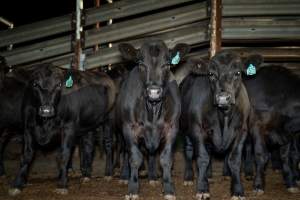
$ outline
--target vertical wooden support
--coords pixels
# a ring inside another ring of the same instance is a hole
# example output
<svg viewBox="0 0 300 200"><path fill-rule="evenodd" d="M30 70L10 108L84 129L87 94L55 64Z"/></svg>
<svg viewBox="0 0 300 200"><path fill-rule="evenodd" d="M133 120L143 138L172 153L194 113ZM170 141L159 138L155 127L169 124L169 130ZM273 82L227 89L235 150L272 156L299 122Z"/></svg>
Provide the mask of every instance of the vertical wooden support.
<svg viewBox="0 0 300 200"><path fill-rule="evenodd" d="M98 8L100 7L100 0L94 0L95 7ZM95 27L97 30L100 29L100 22L97 22L95 25ZM97 44L94 46L94 50L95 52L99 50L99 44Z"/></svg>
<svg viewBox="0 0 300 200"><path fill-rule="evenodd" d="M210 11L211 15L210 22L210 58L214 56L216 53L217 52L221 50L222 38L222 0L211 0L211 7Z"/></svg>
<svg viewBox="0 0 300 200"><path fill-rule="evenodd" d="M113 19L109 19L108 24L109 25L111 25L113 23ZM111 69L112 64L109 64L108 66L108 70L112 70ZM113 0L107 0L108 3L111 4L113 3ZM109 43L108 46L110 48L112 48L112 43Z"/></svg>
<svg viewBox="0 0 300 200"><path fill-rule="evenodd" d="M85 54L83 54L82 47L83 38L82 40L83 30L83 25L82 21L83 17L82 18L83 10L83 0L76 0L76 18L75 37L75 45L74 52L75 56L73 64L72 63L73 68L78 69L82 71L84 71L84 66Z"/></svg>

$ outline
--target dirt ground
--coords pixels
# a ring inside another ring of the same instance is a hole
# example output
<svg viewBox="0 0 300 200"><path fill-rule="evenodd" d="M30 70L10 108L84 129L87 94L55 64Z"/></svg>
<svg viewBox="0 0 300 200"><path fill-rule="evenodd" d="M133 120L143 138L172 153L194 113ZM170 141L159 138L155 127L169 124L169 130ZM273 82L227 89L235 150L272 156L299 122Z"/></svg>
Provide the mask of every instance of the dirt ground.
<svg viewBox="0 0 300 200"><path fill-rule="evenodd" d="M0 200L8 200L12 199L19 200L52 200L56 199L67 200L111 200L124 199L124 196L127 192L127 186L119 184L117 175L109 182L103 179L103 170L104 164L103 159L99 159L99 155L96 156L94 164L93 177L89 183L81 183L78 167L78 157L75 156L74 166L77 175L70 178L69 185L69 194L65 196L58 195L54 193L57 181L56 176L56 167L54 154L48 155L38 155L31 171L28 183L21 195L15 197L11 197L7 195L9 184L13 179L16 174L16 170L19 165L18 156L11 160L6 160L7 176L0 179ZM281 174L268 169L267 174L265 195L257 197L252 194L252 181L243 180L246 196L248 200L256 199L263 200L300 200L300 194L291 194L287 192L282 180ZM222 166L222 162L218 161L214 161L213 170L213 178L210 183L211 200L225 200L230 199L230 181L225 179L221 176ZM176 153L175 160L175 167L173 173L173 179L175 183L176 194L177 200L184 200L195 199L195 181L193 186L183 186L183 169L184 165L183 158L181 153ZM140 187L140 200L154 200L163 199L162 190L162 185L150 186L146 178L141 178Z"/></svg>

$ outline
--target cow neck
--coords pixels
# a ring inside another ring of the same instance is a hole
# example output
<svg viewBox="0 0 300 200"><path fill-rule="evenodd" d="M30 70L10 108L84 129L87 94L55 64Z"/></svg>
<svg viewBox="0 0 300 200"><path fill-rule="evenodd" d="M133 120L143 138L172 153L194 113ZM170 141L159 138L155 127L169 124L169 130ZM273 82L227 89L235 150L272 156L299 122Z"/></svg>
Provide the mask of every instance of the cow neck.
<svg viewBox="0 0 300 200"><path fill-rule="evenodd" d="M152 122L154 122L158 121L161 115L162 111L162 106L163 102L161 101L158 102L154 104L150 102L146 99L145 100L146 104L145 107L146 105L147 115L147 119Z"/></svg>
<svg viewBox="0 0 300 200"><path fill-rule="evenodd" d="M228 131L229 123L231 122L232 116L233 111L231 110L235 108L233 107L232 109L227 111L218 109L217 114L218 112L218 117L221 125L223 129L223 133L225 133L225 131Z"/></svg>

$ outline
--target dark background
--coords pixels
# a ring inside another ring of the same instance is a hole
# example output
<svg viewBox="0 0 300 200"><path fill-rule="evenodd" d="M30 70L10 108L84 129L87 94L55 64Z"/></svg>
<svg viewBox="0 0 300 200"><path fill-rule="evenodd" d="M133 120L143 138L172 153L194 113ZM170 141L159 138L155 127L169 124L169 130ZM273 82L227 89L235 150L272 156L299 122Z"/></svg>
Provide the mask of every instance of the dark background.
<svg viewBox="0 0 300 200"><path fill-rule="evenodd" d="M56 17L70 13L75 11L76 5L76 0L1 0L0 7L0 16L5 18L14 23L15 26L19 26L23 24L26 24L37 21L54 17ZM84 8L94 7L94 0L84 0ZM100 0L102 5L106 3L106 0ZM1 23L1 28L6 28Z"/></svg>

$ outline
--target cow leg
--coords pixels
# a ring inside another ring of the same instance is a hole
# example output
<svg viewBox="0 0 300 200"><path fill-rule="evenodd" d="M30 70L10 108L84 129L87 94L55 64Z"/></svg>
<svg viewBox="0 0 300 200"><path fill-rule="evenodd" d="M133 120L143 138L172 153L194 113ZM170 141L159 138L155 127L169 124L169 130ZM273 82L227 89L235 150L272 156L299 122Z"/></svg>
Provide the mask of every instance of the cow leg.
<svg viewBox="0 0 300 200"><path fill-rule="evenodd" d="M230 170L228 163L228 159L229 155L227 155L229 154L225 155L223 167L223 175L226 180L228 176L230 178L231 175Z"/></svg>
<svg viewBox="0 0 300 200"><path fill-rule="evenodd" d="M74 144L74 135L75 135L73 126L71 125L66 125L62 133L63 134L61 144L59 162L59 176L58 187L55 191L59 194L67 194L68 192L67 188L68 176L68 162L71 156L71 152Z"/></svg>
<svg viewBox="0 0 300 200"><path fill-rule="evenodd" d="M115 146L114 150L115 149L114 159L113 168L120 168L120 164L121 154L123 154L122 149L121 139L122 140L120 137L121 137L120 134L117 134L115 137L116 140L115 141L114 148Z"/></svg>
<svg viewBox="0 0 300 200"><path fill-rule="evenodd" d="M150 185L151 185L155 186L157 183L157 174L156 159L156 155L154 154L150 154L148 160L148 177Z"/></svg>
<svg viewBox="0 0 300 200"><path fill-rule="evenodd" d="M211 158L207 169L207 178L210 179L212 178L212 167L213 165L212 160ZM213 149L213 145L211 144L205 145L208 147L206 147L210 157L211 157Z"/></svg>
<svg viewBox="0 0 300 200"><path fill-rule="evenodd" d="M298 168L299 158L300 153L299 150L297 136L295 136L292 141L292 152L291 150L290 156L291 164L294 176L297 183L300 181L300 173Z"/></svg>
<svg viewBox="0 0 300 200"><path fill-rule="evenodd" d="M92 165L93 157L95 142L95 137L94 132L89 132L80 138L81 158L81 164L80 162L81 167L81 171L83 179L82 180L83 182L87 182L90 180L92 171Z"/></svg>
<svg viewBox="0 0 300 200"><path fill-rule="evenodd" d="M175 199L174 192L174 186L171 177L171 171L173 160L172 149L173 141L168 140L165 145L161 153L160 158L160 164L162 168L163 172L162 176L163 184L165 199Z"/></svg>
<svg viewBox="0 0 300 200"><path fill-rule="evenodd" d="M27 179L29 168L33 158L34 152L34 150L32 144L32 137L25 129L24 142L24 148L23 155L21 159L21 162L19 170L17 175L14 181L13 181L11 189L9 191L9 195L13 196L18 195L21 191L22 188L27 181Z"/></svg>
<svg viewBox="0 0 300 200"><path fill-rule="evenodd" d="M241 183L240 175L241 165L242 152L244 143L248 132L244 131L240 133L236 133L237 137L229 154L228 159L228 165L230 169L231 175L231 187L232 199L236 199L236 198L240 199L244 199L244 191L243 187Z"/></svg>
<svg viewBox="0 0 300 200"><path fill-rule="evenodd" d="M120 178L121 179L120 182L121 183L127 184L128 182L129 177L130 173L129 162L129 154L127 150L126 149L123 153L123 158L121 171Z"/></svg>
<svg viewBox="0 0 300 200"><path fill-rule="evenodd" d="M111 127L109 124L105 124L104 127L104 144L106 156L105 176L107 180L110 180L112 178L113 172L113 155L112 144L113 140L112 136Z"/></svg>
<svg viewBox="0 0 300 200"><path fill-rule="evenodd" d="M185 166L184 181L184 185L193 185L193 144L188 136L185 136L184 150L185 162Z"/></svg>
<svg viewBox="0 0 300 200"><path fill-rule="evenodd" d="M5 132L2 130L0 130L1 135L0 138L0 177L5 175L5 170L3 161L4 149L6 144L8 140L9 134Z"/></svg>
<svg viewBox="0 0 300 200"><path fill-rule="evenodd" d="M280 149L278 148L274 149L272 149L270 155L271 153L271 159L272 169L277 172L281 171L282 169L282 165L280 155Z"/></svg>
<svg viewBox="0 0 300 200"><path fill-rule="evenodd" d="M75 177L76 175L75 169L73 167L73 162L74 154L76 153L75 149L76 151L76 145L74 145L71 151L70 160L69 158L68 165L68 173L71 178L72 176Z"/></svg>
<svg viewBox="0 0 300 200"><path fill-rule="evenodd" d="M141 165L143 160L143 156L141 152L136 144L131 144L130 147L130 163L129 161L130 167L130 176L128 184L128 190L129 196L133 196L138 195L139 186L138 181L138 171Z"/></svg>
<svg viewBox="0 0 300 200"><path fill-rule="evenodd" d="M210 161L210 157L205 145L204 141L203 134L198 131L197 131L194 133L198 135L197 140L195 143L197 145L196 160L198 172L197 187L197 192L196 196L197 200L205 200L210 198L209 190L209 186L208 181L207 172Z"/></svg>
<svg viewBox="0 0 300 200"><path fill-rule="evenodd" d="M252 139L251 136L248 135L244 146L243 167L245 176L247 180L252 180L253 176L253 172L254 166L253 167L254 162L253 149L252 143Z"/></svg>
<svg viewBox="0 0 300 200"><path fill-rule="evenodd" d="M280 147L280 156L283 164L282 165L282 170L283 178L287 187L289 192L294 193L298 192L298 189L296 183L294 175L293 177L293 172L290 165L290 155L289 157L291 146L291 142L287 144Z"/></svg>
<svg viewBox="0 0 300 200"><path fill-rule="evenodd" d="M252 129L252 134L251 132L253 139L254 151L256 166L256 172L254 180L254 191L256 195L261 195L264 193L265 179L265 167L268 160L268 155L266 145L264 139L264 137L258 127L254 126Z"/></svg>

